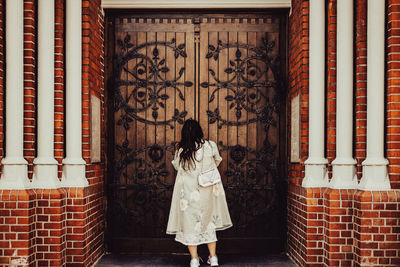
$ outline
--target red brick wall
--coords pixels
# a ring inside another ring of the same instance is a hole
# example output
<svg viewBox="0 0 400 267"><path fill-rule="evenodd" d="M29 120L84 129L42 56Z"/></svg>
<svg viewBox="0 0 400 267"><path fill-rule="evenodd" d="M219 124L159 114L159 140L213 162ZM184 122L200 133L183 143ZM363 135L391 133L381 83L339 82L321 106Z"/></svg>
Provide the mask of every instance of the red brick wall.
<svg viewBox="0 0 400 267"><path fill-rule="evenodd" d="M400 224L399 220L400 216L400 190L394 191L374 191L376 192L360 191L355 194L354 210L354 248L355 266L400 266Z"/></svg>
<svg viewBox="0 0 400 267"><path fill-rule="evenodd" d="M3 102L4 96L4 79L5 75L4 70L4 60L5 56L4 45L5 34L4 29L4 11L5 7L3 3L4 0L0 0L0 161L3 157L4 149L4 100Z"/></svg>
<svg viewBox="0 0 400 267"><path fill-rule="evenodd" d="M104 251L104 208L103 204L104 192L104 185L105 163L104 153L105 149L105 138L104 97L104 15L101 9L101 0L83 0L83 70L82 84L83 102L83 156L87 163L86 176L90 185L87 189L86 223L87 227L86 239L87 241L87 251L85 264L93 264ZM101 103L101 118L102 124L101 129L102 133L101 138L101 163L90 163L90 95L98 97Z"/></svg>
<svg viewBox="0 0 400 267"><path fill-rule="evenodd" d="M36 27L37 23L36 18L36 6L34 0L24 1L24 156L28 163L28 172L29 178L32 178L33 167L32 163L35 157L36 145L36 91L37 86L36 77Z"/></svg>
<svg viewBox="0 0 400 267"><path fill-rule="evenodd" d="M353 256L353 198L355 190L351 190L343 189L339 190L335 189L326 189L323 196L324 216L324 233L323 237L324 241L324 262L326 266L352 266Z"/></svg>
<svg viewBox="0 0 400 267"><path fill-rule="evenodd" d="M290 110L290 102L295 96L300 95L300 153L301 163L304 163L308 156L308 87L309 81L308 76L309 64L308 57L309 42L308 33L309 28L308 19L308 9L309 1L294 0L292 4L292 14L289 19L289 87L288 104ZM294 163L289 163L289 178L291 183L301 184L301 179L304 175L304 168L303 164ZM288 125L290 125L290 115L288 118ZM290 148L290 138L287 142Z"/></svg>
<svg viewBox="0 0 400 267"><path fill-rule="evenodd" d="M87 164L85 172L90 185L85 188L74 188L18 190L0 190L0 266L6 266L25 261L33 266L90 266L104 253L104 209L103 204L104 192L104 150L105 146L104 129L104 47L103 38L104 34L103 17L100 0L84 0L82 11L83 29L82 36L83 40L82 92L82 120L83 124L82 135L83 156ZM24 132L24 155L28 162L29 174L31 178L36 150L36 66L37 0L24 1ZM65 126L64 122L65 56L65 0L55 0L55 123L55 157L59 163L59 177L61 177L62 160L65 156L64 145ZM102 124L101 131L102 142L101 147L102 155L100 163L90 163L90 94L99 97L101 101ZM0 44L0 157L3 157L3 91L4 71L3 40ZM3 0L0 0L0 39L4 40L4 9Z"/></svg>
<svg viewBox="0 0 400 267"><path fill-rule="evenodd" d="M62 159L65 157L64 152L64 89L65 76L64 71L65 63L64 65L65 50L64 35L65 37L64 16L64 0L55 0L55 67L55 71L54 75L55 83L54 91L55 89L54 112L54 125L55 129L54 142L54 155L59 164L59 178L61 178L62 172Z"/></svg>
<svg viewBox="0 0 400 267"><path fill-rule="evenodd" d="M0 257L0 263L4 266L9 266L8 264L12 264L11 266L25 266L25 263L30 263L35 262L36 255L35 238L36 235L35 210L36 203L34 190L0 190Z"/></svg>
<svg viewBox="0 0 400 267"><path fill-rule="evenodd" d="M292 13L289 19L289 92L288 101L290 110L290 100L297 94L301 94L301 164L289 163L288 222L288 254L299 266L399 266L400 236L400 206L399 191L369 192L354 190L337 190L326 188L305 189L300 186L304 175L304 161L308 155L308 18L308 1L294 0L292 4ZM390 163L389 169L392 188L398 189L400 185L400 154L398 153L400 141L400 75L399 71L400 51L398 47L400 40L400 1L389 0L388 4L387 75L387 118L386 153ZM367 0L355 0L355 93L354 156L357 161L357 173L360 180L362 168L361 164L366 155L366 117L367 9ZM329 162L328 169L331 173L331 162L335 158L336 110L336 0L328 0L326 10L326 57L326 127L326 156ZM290 148L290 139L287 146Z"/></svg>
<svg viewBox="0 0 400 267"><path fill-rule="evenodd" d="M36 248L36 254L35 254L37 266L62 266L66 261L66 226L67 222L66 211L66 193L64 188L58 189L35 189L36 197L36 234L35 238Z"/></svg>
<svg viewBox="0 0 400 267"><path fill-rule="evenodd" d="M367 0L357 0L355 3L355 43L356 49L354 54L356 67L355 74L355 109L354 113L355 117L355 129L354 134L355 158L357 162L357 173L358 179L361 179L362 173L362 168L361 164L366 156L366 106L367 98L366 100L367 88Z"/></svg>
<svg viewBox="0 0 400 267"><path fill-rule="evenodd" d="M288 197L290 201L288 208L288 213L290 214L290 218L288 218L288 254L292 260L300 266L310 266L314 264L318 266L324 261L323 254L324 244L323 235L324 231L323 210L324 210L323 203L323 188L306 188L293 184L289 186L289 193Z"/></svg>
<svg viewBox="0 0 400 267"><path fill-rule="evenodd" d="M300 186L304 175L304 162L308 156L308 86L309 82L308 77L308 59L309 39L308 35L309 25L309 1L297 0L292 0L292 13L289 19L289 48L288 52L289 68L289 85L288 106L289 110L291 101L295 96L300 95L300 163L288 163L288 180L289 184L288 191L288 212L287 216L288 220L288 226L287 247L289 256L300 266L304 266L308 247L307 240L307 233L315 234L316 229L308 230L309 226L309 222L307 216L307 209L316 209L307 205L306 190ZM287 121L291 126L290 115ZM288 139L288 146L290 149L290 139ZM287 114L291 114L290 110Z"/></svg>
<svg viewBox="0 0 400 267"><path fill-rule="evenodd" d="M336 0L328 0L327 5L327 25L326 29L327 33L326 51L327 55L326 72L327 85L326 92L327 90L326 97L326 143L326 156L328 160L328 166L329 178L333 177L332 176L332 167L331 162L335 159L336 155Z"/></svg>
<svg viewBox="0 0 400 267"><path fill-rule="evenodd" d="M387 120L387 132L386 136L387 146L387 157L389 161L389 167L390 179L392 188L400 189L400 122L400 45L399 47L400 39L400 2L397 0L388 0L388 21L387 30L388 34L387 45L387 99L386 97L387 105L387 114L386 112Z"/></svg>

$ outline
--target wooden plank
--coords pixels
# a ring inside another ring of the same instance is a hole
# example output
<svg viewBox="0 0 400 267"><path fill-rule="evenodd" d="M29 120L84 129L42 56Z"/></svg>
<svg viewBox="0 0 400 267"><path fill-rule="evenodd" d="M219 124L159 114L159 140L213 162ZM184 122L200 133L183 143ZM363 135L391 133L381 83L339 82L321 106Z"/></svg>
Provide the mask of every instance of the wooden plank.
<svg viewBox="0 0 400 267"><path fill-rule="evenodd" d="M193 92L186 90L184 86L178 85L175 91L175 108L180 112L187 111L188 113L186 117L187 118L194 116L194 112L190 108L190 99L194 97ZM177 82L183 82L185 79L185 72L179 79L179 74L183 67L185 69L185 58L180 56L175 59L175 67ZM176 35L176 46L179 46L181 44L185 44L185 33L177 32ZM182 124L175 122L175 140L178 141L181 139L181 134ZM182 100L179 96L180 91L183 95L185 100Z"/></svg>
<svg viewBox="0 0 400 267"><path fill-rule="evenodd" d="M248 123L242 125L236 126L237 139L236 143L241 146L245 148L247 148L247 137L248 133L247 128ZM247 45L247 32L238 32L237 35L237 42L242 45ZM240 119L237 119L237 121L248 121L248 114L249 112L244 108L243 107L241 116L242 115ZM249 49L245 48L244 49L240 49L241 55L242 53L242 58L245 59L248 57L248 50ZM245 99L244 100L244 105L247 106L248 104L248 88L246 88L246 93L244 95ZM243 78L238 78L237 81L239 83L244 83L243 76L241 77ZM242 66L243 70L247 70L247 63ZM246 165L244 169L244 170L247 175L248 171L248 166ZM247 155L250 153L246 153L245 157L244 157L243 161L244 163L247 159ZM244 77L248 76L246 71L245 73L244 71ZM244 90L245 88L241 87L240 90ZM247 180L248 179L249 179L246 174L245 176Z"/></svg>
<svg viewBox="0 0 400 267"><path fill-rule="evenodd" d="M201 32L201 37L202 39L203 35L206 40L201 39L201 46L203 45L205 48L205 54L200 57L204 60L204 65L200 71L205 73L204 81L212 84L216 82L212 75L210 74L209 69L214 71L216 74L218 71L218 60L216 60L212 57L206 60L206 54L209 52L208 45L210 45L215 48L218 47L218 32ZM207 105L205 102L204 104L207 109L213 112L220 106L218 104L219 100L219 92L215 92L214 99L210 102L213 92L216 90L217 86L211 86L207 88ZM208 125L209 139L218 142L218 121ZM210 121L206 113L202 112L201 115L207 117L207 121ZM228 160L225 157L223 160L224 161Z"/></svg>
<svg viewBox="0 0 400 267"><path fill-rule="evenodd" d="M208 24L201 24L201 31L212 32L264 32L262 31L274 32L279 31L279 24L259 24L255 25L247 24L232 24L228 23L218 24L211 24L206 23Z"/></svg>
<svg viewBox="0 0 400 267"><path fill-rule="evenodd" d="M247 147L247 124L236 127L238 128L237 129L237 143L243 147ZM245 32L238 32L238 42L241 44L247 45L247 33ZM240 121L248 121L248 113L244 108L242 111L242 117ZM243 58L247 58L248 56L248 49L241 49L241 52L243 56ZM244 93L245 99L245 106L248 106L248 91L247 89L245 95ZM243 67L246 69L247 64L246 63ZM243 82L243 79L239 79L239 82ZM246 75L247 77L247 74L243 74ZM243 90L243 88L240 89Z"/></svg>
<svg viewBox="0 0 400 267"><path fill-rule="evenodd" d="M226 63L228 62L228 49L222 49L219 54L218 61L218 69L215 70L215 74L217 78L221 81L227 81L228 76L224 71L226 67ZM228 105L225 99L227 95L227 88L222 88L217 92L219 92L218 97L218 105L221 117L227 120ZM226 147L228 144L228 131L227 126L223 126L218 132L218 141L222 142ZM221 155L224 160L221 162L220 169L224 174L228 169L228 161L230 161L228 150L224 150L226 151L222 151ZM212 40L212 44L220 41L223 43L228 43L228 32L221 32L216 36L212 36L217 38L217 40ZM226 175L222 175L223 181L226 182L228 178L224 176ZM213 77L209 79L214 79Z"/></svg>
<svg viewBox="0 0 400 267"><path fill-rule="evenodd" d="M145 123L141 121L137 121L136 144L136 150L141 149L146 145L146 132L146 125ZM137 62L142 64L140 68L141 71L137 72L138 78L141 79L146 79L148 71L147 72L147 67L146 62L138 59ZM137 35L136 40L136 46L146 43L146 33L144 32L137 32L136 35ZM146 114L145 110L144 112L137 113L140 117L145 118ZM145 55L146 55L146 49L142 49L138 52ZM146 92L145 88L140 88L139 92L145 93ZM145 158L145 154L141 153L138 157L139 158ZM142 107L142 105L138 103L137 102L137 107ZM147 99L147 95L142 98ZM142 167L144 166L140 166L138 163L138 167ZM146 105L147 101L145 101Z"/></svg>
<svg viewBox="0 0 400 267"><path fill-rule="evenodd" d="M197 64L195 64L196 60L194 39L194 35L192 32L188 32L179 37L183 39L177 42L177 45L184 43L185 45L185 49L187 56L184 60L184 65L185 69L183 78L181 80L182 82L186 81L190 81L192 84L192 86L184 86L185 104L185 109L188 113L184 119L194 118L193 119L197 117L196 110L196 101L197 97L196 92L196 76Z"/></svg>
<svg viewBox="0 0 400 267"><path fill-rule="evenodd" d="M131 23L127 24L119 24L116 28L120 31L127 31L134 32L132 31L145 32L168 32L172 33L177 32L192 32L194 31L193 24L161 24L141 23Z"/></svg>
<svg viewBox="0 0 400 267"><path fill-rule="evenodd" d="M166 46L160 45L156 45L159 52L158 59L156 59L155 63L158 67L159 71L159 76L158 74L155 81L159 83L166 79L166 72L161 71L165 67L165 63L163 65L160 65L160 62L165 61L166 57L167 50L166 52ZM156 133L155 143L160 146L165 146L165 124L161 124L156 126L155 127L155 135ZM154 120L157 122L162 122L167 120L165 107L163 107L158 103L155 105L158 109L158 117ZM166 42L166 32L156 32L156 38L157 42ZM162 89L158 94L158 91L161 86L157 85L155 89L155 93L159 96L164 95L162 94L167 94L167 88ZM165 102L161 99L157 99L157 102Z"/></svg>
<svg viewBox="0 0 400 267"><path fill-rule="evenodd" d="M255 123L248 123L247 126L247 145L248 149L256 150L257 148L257 124ZM247 42L250 47L255 47L256 45L256 35L258 35L254 32L249 32L248 35L248 40ZM247 120L251 120L256 118L256 114L253 112L247 112ZM255 79L255 76L250 75L249 73L251 70L255 70L254 68L250 68L248 72L246 73L246 77L249 79ZM248 153L247 158L248 159L254 159L255 155L249 154ZM254 52L249 51L248 54L250 56L254 55ZM256 63L256 60L251 60L250 63ZM255 93L254 89L249 92Z"/></svg>
<svg viewBox="0 0 400 267"><path fill-rule="evenodd" d="M264 139L266 138L266 134L264 130L264 126L262 122L261 121L257 121L256 126L257 124L257 132L256 136L257 144L256 143L257 150L259 150L263 147ZM263 38L264 37L264 33L260 32L256 32L256 47L263 47L262 37ZM259 109L262 109L266 103L265 98L261 97L260 101L258 102L256 107ZM265 70L265 63L262 62L262 60L257 60L257 66L261 71ZM258 82L262 82L266 80L265 75L266 74L262 74L262 75L258 81ZM259 88L262 90L265 88ZM265 92L267 93L269 89Z"/></svg>
<svg viewBox="0 0 400 267"><path fill-rule="evenodd" d="M238 42L238 33L233 31L228 32L228 42L231 48L227 49L228 54L226 62L220 62L223 71L227 79L234 85L233 88L226 89L227 96L233 100L229 101L226 98L220 100L225 102L227 107L226 113L226 117L227 121L231 122L235 122L242 121L245 114L245 110L240 110L241 114L240 118L236 116L238 104L235 99L235 97L243 89L235 85L241 82L240 81L234 70L240 67L241 60L245 57L243 49L236 47ZM234 125L229 125L231 126L227 126L227 144L230 146L234 146L238 144L238 126ZM241 53L241 57L237 57L237 53ZM229 73L229 69L234 71L231 73Z"/></svg>
<svg viewBox="0 0 400 267"><path fill-rule="evenodd" d="M129 143L129 146L134 152L137 148L137 142L136 138L137 134L137 120L134 119L133 121L129 123L130 129L126 131L126 137ZM126 67L129 72L126 72L126 80L132 81L136 81L136 78L130 73L133 73L138 59L134 59L127 62ZM127 92L126 97L129 98L128 105L134 108L138 107L137 106L137 102L134 95L134 90L136 86L132 85L127 87ZM137 167L138 167L136 161L127 166L127 173L128 175L125 183L127 184L133 182L133 178L135 175ZM131 39L131 43L135 46L137 45L137 34L134 32L127 32Z"/></svg>
<svg viewBox="0 0 400 267"><path fill-rule="evenodd" d="M212 126L208 124L208 120L207 111L209 108L209 87L203 87L199 84L205 83L203 82L208 82L208 77L209 61L206 57L208 50L208 32L200 32L200 37L199 35L200 41L199 46L199 58L198 56L199 64L198 64L199 69L198 95L199 99L198 103L199 107L198 106L199 111L198 118L204 133L205 139L210 139L215 141L217 139L212 139L212 135L210 135L210 128Z"/></svg>
<svg viewBox="0 0 400 267"><path fill-rule="evenodd" d="M166 93L168 96L168 100L164 101L165 105L165 112L167 120L171 119L174 115L176 93L174 88L170 87L166 88ZM165 66L169 68L169 70L166 74L166 80L175 80L176 76L176 72L175 59L174 52L172 48L166 48L167 52L166 53L166 61ZM171 163L173 159L173 154L166 151L165 160L166 169L169 174L165 181L166 183L173 184L175 179L174 174L174 169ZM170 126L165 126L165 138L166 136L165 145L170 146L175 140L175 128L171 128ZM170 42L175 37L175 33L168 32L166 35L166 41ZM172 192L168 192L168 196L172 197Z"/></svg>

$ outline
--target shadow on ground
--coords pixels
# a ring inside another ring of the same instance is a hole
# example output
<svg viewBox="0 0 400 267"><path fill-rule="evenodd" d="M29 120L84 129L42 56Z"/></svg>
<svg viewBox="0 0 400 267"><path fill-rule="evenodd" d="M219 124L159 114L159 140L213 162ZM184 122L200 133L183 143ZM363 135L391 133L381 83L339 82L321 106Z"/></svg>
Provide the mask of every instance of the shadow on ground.
<svg viewBox="0 0 400 267"><path fill-rule="evenodd" d="M172 266L176 267L181 266L189 266L190 259L189 255L132 255L109 254L102 257L95 267L136 266L156 267L161 266ZM285 255L269 256L257 256L229 255L224 254L219 256L219 262L221 267L235 266L248 267L268 266L271 267L293 267L297 266ZM209 266L205 261L200 266ZM206 261L206 256L199 255Z"/></svg>

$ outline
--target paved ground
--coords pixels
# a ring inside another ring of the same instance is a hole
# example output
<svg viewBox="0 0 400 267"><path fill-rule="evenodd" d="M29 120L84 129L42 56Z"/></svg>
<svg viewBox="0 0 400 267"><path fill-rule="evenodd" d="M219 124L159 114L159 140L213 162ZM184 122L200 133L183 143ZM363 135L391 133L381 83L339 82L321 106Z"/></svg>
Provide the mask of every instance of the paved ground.
<svg viewBox="0 0 400 267"><path fill-rule="evenodd" d="M104 256L95 267L138 266L154 267L165 266L172 266L176 267L181 266L189 266L190 259L189 255L114 255L110 254ZM219 255L219 262L221 267L232 267L236 266L247 267L260 267L264 266L275 267L295 267L296 265L289 260L287 256L283 255L275 256L254 256L232 255ZM201 266L209 266L205 263L202 263ZM203 259L205 260L207 256L204 254Z"/></svg>

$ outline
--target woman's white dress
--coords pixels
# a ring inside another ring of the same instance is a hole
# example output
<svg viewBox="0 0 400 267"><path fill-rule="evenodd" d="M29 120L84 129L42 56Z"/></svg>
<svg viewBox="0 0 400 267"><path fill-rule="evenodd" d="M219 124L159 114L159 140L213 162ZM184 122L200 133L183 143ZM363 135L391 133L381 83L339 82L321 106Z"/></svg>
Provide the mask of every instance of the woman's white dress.
<svg viewBox="0 0 400 267"><path fill-rule="evenodd" d="M175 157L172 163L177 172L173 193L167 229L167 234L176 234L175 240L185 245L198 245L217 241L216 231L226 229L232 226L232 224L226 201L225 192L222 183L218 183L212 186L206 187L199 186L198 181L198 176L201 171L205 171L219 165L222 159L219 154L217 145L212 141L205 141L201 148L195 154L196 161L195 168L192 167L188 170L184 170L179 161L181 149L175 153Z"/></svg>

